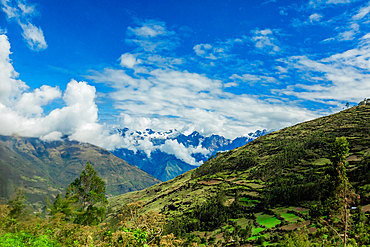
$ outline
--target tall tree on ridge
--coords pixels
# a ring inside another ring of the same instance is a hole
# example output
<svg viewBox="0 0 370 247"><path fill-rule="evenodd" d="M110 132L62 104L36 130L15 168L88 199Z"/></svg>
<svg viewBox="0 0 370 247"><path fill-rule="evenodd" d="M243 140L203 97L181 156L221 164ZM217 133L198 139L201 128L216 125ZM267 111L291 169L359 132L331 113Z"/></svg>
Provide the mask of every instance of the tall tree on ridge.
<svg viewBox="0 0 370 247"><path fill-rule="evenodd" d="M80 224L87 225L94 225L100 223L104 219L106 207L108 203L107 199L105 197L106 188L105 187L105 183L97 174L97 172L91 164L88 161L84 170L82 170L80 177L75 179L69 186L68 189L71 197L76 197L78 205L77 210L78 213L75 222Z"/></svg>

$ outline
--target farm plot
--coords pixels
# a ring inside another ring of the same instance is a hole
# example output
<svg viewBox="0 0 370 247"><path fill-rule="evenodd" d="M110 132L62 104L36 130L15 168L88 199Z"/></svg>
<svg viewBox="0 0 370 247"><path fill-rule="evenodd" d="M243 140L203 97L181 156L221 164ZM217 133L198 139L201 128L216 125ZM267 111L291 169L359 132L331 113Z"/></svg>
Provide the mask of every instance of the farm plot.
<svg viewBox="0 0 370 247"><path fill-rule="evenodd" d="M281 223L281 221L275 217L276 216L260 213L258 213L257 215L256 213L257 221L260 225L264 225L267 228L272 228Z"/></svg>

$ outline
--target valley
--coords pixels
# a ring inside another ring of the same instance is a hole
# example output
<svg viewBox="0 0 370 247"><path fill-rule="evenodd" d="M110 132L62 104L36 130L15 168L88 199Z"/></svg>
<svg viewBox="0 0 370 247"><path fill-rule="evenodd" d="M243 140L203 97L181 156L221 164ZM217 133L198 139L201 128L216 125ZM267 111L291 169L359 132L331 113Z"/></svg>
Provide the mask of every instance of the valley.
<svg viewBox="0 0 370 247"><path fill-rule="evenodd" d="M158 184L144 190L125 194L110 199L110 208L107 215L107 220L113 219L115 213L121 206L131 202L140 201L144 202L146 211L155 210L164 213L169 219L173 219L171 229L179 234L192 234L212 236L220 240L220 232L224 233L226 229L233 229L237 226L246 227L246 220L252 225L252 235L249 239L256 243L270 240L276 241L289 231L305 226L310 233L316 232L316 225L309 220L308 212L312 204L324 196L323 191L326 164L331 161L329 159L335 138L345 136L349 143L348 176L357 193L362 197L357 206L370 204L370 179L369 170L370 144L369 131L370 105L361 105L329 116L320 118L290 127L265 135L242 147L219 154L196 169L188 172L170 181Z"/></svg>
<svg viewBox="0 0 370 247"><path fill-rule="evenodd" d="M331 246L342 240L331 229L342 231L339 223L328 223L323 215L342 200L332 201L332 205L324 203L334 195L328 188L328 170L339 147L338 140L343 140L348 150L340 156L345 165L345 177L349 179L354 198L349 205L351 209L349 239L353 242L368 244L367 231L370 227L370 125L370 104L360 104L340 112L279 130L259 137L243 146L223 152L219 152L199 167L188 171L168 181L160 182L149 175L132 172L140 169L126 163L104 150L89 144L65 141L66 142L40 143L37 139L16 137L2 137L3 147L3 162L10 158L19 157L18 165L23 160L37 160L34 173L44 175L26 176L19 167L19 172L8 177L18 177L28 197L35 198L35 183L46 176L62 190L63 180L56 180L54 173L67 180L68 164L76 164L77 157L82 161L88 157L106 182L108 202L104 223L110 225L119 233L118 220L124 211L137 212L144 218L159 213L165 220L162 226L163 239L171 239L182 246L198 245L203 246L299 246L289 243L298 242L305 246ZM56 160L65 165L55 170L40 169L42 159L47 165ZM141 187L126 187L112 184L112 176L116 179L126 176L127 180L116 180L128 185L138 185L138 181L142 181ZM148 181L153 181L151 186L143 183ZM44 187L44 195L50 192ZM325 204L330 208L324 210ZM122 172L119 177L117 171ZM41 149L46 146L50 149Z"/></svg>
<svg viewBox="0 0 370 247"><path fill-rule="evenodd" d="M136 167L129 164L125 161L113 155L106 150L91 144L65 140L48 142L40 140L39 138L30 138L13 135L14 136L0 136L0 197L4 200L8 199L13 192L13 186L22 187L25 191L29 203L33 206L34 210L39 211L44 207L46 196L53 200L58 193L65 193L65 189L71 181L77 177L88 161L94 165L106 184L107 190L107 197L110 197L131 191L143 189L160 181Z"/></svg>

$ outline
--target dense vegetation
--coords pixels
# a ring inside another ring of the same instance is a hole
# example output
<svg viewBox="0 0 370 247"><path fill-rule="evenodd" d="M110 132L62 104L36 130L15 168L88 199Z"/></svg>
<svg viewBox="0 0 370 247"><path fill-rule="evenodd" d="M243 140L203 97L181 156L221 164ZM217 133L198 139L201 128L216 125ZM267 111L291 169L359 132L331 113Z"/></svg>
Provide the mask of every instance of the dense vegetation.
<svg viewBox="0 0 370 247"><path fill-rule="evenodd" d="M140 200L146 203L145 210L157 210L166 215L169 221L169 229L177 236L195 239L194 234L199 237L203 243L217 243L225 245L238 243L271 244L286 246L297 246L293 242L307 242L307 247L317 243L320 247L324 238L328 247L330 242L337 244L341 242L335 231L339 232L343 230L342 226L336 222L341 220L340 213L334 219L321 221L330 215L328 210L317 210L316 218L311 218L310 214L314 214L315 205L321 208L327 198L331 198L327 192L328 182L325 175L333 174L329 167L335 163L332 159L336 149L336 140L344 136L348 144L348 152L346 156L345 174L354 193L362 198L354 200L351 205L357 208L352 210L348 219L348 237L359 244L368 245L366 232L369 227L370 193L370 130L370 105L365 103L341 112L286 128L261 137L243 147L221 153L206 162L202 166L175 179L149 188L139 192L134 192L110 199L110 205L108 211L108 220L114 215L118 205ZM249 237L250 225L252 229L251 236L245 240L239 228ZM285 236L289 232L301 228L308 228L293 234ZM338 204L341 200L333 200L330 205Z"/></svg>
<svg viewBox="0 0 370 247"><path fill-rule="evenodd" d="M13 191L13 185L22 186L27 198L27 202L33 206L33 211L40 212L45 203L46 196L53 198L59 193L63 192L70 182L76 178L83 169L87 161L91 162L102 178L106 182L106 194L108 197L146 188L160 181L136 167L129 164L125 161L113 155L105 149L90 144L67 140L61 141L43 141L39 138L21 137L16 135L10 136L6 136L0 135L0 199L8 200Z"/></svg>
<svg viewBox="0 0 370 247"><path fill-rule="evenodd" d="M0 205L0 246L10 247L17 246L33 246L37 247L66 246L158 246L180 246L184 241L175 238L172 234L164 235L163 230L165 221L163 216L155 212L151 212L144 214L141 211L143 205L139 203L135 203L127 205L122 209L116 219L116 224L112 225L103 223L107 201L105 197L105 182L98 176L96 171L89 162L86 166L81 175L72 182L67 189L67 193L64 196L58 195L53 204L48 203L47 213L50 217L46 218L30 214L25 211L26 207L24 201L26 198L22 190L18 188L15 189L16 192L12 199L8 201L7 205Z"/></svg>
<svg viewBox="0 0 370 247"><path fill-rule="evenodd" d="M158 184L141 191L136 191L112 198L108 198L109 204L105 210L104 198L100 197L100 201L90 202L83 206L87 201L83 197L90 198L104 191L89 194L82 182L84 176L92 173L87 171L81 174L80 178L71 183L65 195L59 195L50 208L50 218L40 219L33 216L26 222L16 215L24 210L18 210L22 197L21 193L1 208L2 225L0 241L49 241L47 246L84 246L88 245L101 246L186 246L192 245L215 246L236 246L244 244L260 246L370 246L370 122L370 105L364 103L336 114L300 124L263 136L241 148L220 153L197 169L184 174L173 180ZM104 222L100 223L103 218L103 212L107 212ZM97 179L97 184L103 184Z"/></svg>

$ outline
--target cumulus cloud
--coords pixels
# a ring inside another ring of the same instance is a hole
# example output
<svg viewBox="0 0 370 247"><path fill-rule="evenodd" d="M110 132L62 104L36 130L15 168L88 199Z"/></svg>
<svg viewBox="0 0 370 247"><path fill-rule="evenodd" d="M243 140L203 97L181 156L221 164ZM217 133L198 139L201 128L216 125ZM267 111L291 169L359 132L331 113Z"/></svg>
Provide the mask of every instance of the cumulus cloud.
<svg viewBox="0 0 370 247"><path fill-rule="evenodd" d="M40 88L36 89L32 92L27 93L27 92L23 93L15 103L14 109L23 115L28 117L36 115L40 117L43 112L42 106L46 105L55 99L61 97L61 93L58 87L54 88L46 85L44 85Z"/></svg>
<svg viewBox="0 0 370 247"><path fill-rule="evenodd" d="M24 0L1 0L2 10L6 15L9 21L14 20L19 24L22 29L22 35L28 46L32 50L38 51L46 49L47 45L43 32L41 28L36 26L30 22L31 17L33 17L36 13L35 7L29 4Z"/></svg>
<svg viewBox="0 0 370 247"><path fill-rule="evenodd" d="M98 123L98 109L95 103L96 93L95 87L88 85L87 82L78 82L72 79L67 85L67 87L63 94L58 87L52 87L45 85L30 92L27 91L28 87L26 84L17 78L18 74L14 69L9 58L10 52L10 44L5 34L0 36L0 69L3 73L0 73L0 134L7 135L14 133L25 136L39 137L44 140L60 140L61 136L67 134L70 139L92 143L106 148L113 149L117 146L121 145L122 138L118 134L112 135L109 132L107 127ZM66 105L65 107L53 109L48 115L45 115L42 107L50 103L55 99L62 97Z"/></svg>
<svg viewBox="0 0 370 247"><path fill-rule="evenodd" d="M10 44L6 35L2 34L0 37L0 72L1 70L0 77L0 102L7 104L9 104L15 97L19 97L22 91L29 87L22 81L18 79L18 73L14 69L9 58L10 52Z"/></svg>

